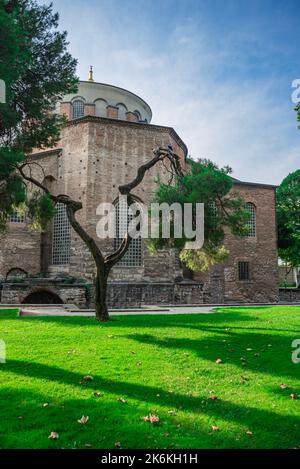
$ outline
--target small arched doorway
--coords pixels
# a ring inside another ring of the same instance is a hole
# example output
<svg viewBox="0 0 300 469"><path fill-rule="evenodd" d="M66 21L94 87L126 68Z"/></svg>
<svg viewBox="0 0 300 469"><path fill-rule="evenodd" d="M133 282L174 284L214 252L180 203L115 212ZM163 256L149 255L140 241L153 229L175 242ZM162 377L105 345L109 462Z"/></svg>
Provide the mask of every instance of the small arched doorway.
<svg viewBox="0 0 300 469"><path fill-rule="evenodd" d="M51 291L47 290L38 290L31 293L23 300L22 304L36 304L40 305L44 304L47 305L51 305L53 304L58 305L63 304L63 302L59 296L55 293Z"/></svg>

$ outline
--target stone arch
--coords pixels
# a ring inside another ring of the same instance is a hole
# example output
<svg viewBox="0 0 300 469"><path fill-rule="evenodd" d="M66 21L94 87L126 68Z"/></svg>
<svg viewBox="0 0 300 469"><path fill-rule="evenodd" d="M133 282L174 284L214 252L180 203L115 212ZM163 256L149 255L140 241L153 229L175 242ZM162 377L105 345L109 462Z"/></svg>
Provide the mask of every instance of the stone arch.
<svg viewBox="0 0 300 469"><path fill-rule="evenodd" d="M86 103L86 99L82 96L78 95L78 96L73 97L71 102L72 102L73 105L74 101L78 101L80 100L85 103Z"/></svg>
<svg viewBox="0 0 300 469"><path fill-rule="evenodd" d="M58 304L56 305L64 304L63 300L60 297L57 293L49 289L41 288L32 291L23 299L22 304Z"/></svg>
<svg viewBox="0 0 300 469"><path fill-rule="evenodd" d="M107 117L107 109L108 103L105 99L99 98L94 101L95 107L95 116L100 117Z"/></svg>
<svg viewBox="0 0 300 469"><path fill-rule="evenodd" d="M127 114L128 110L124 103L119 103L115 106L118 108L118 119L123 120L127 120L126 112Z"/></svg>
<svg viewBox="0 0 300 469"><path fill-rule="evenodd" d="M137 110L135 110L134 113L137 117L138 121L141 121L142 120L141 113Z"/></svg>
<svg viewBox="0 0 300 469"><path fill-rule="evenodd" d="M10 279L11 278L17 278L24 279L28 277L28 272L27 272L21 268L17 267L14 267L9 270L6 275L6 281Z"/></svg>

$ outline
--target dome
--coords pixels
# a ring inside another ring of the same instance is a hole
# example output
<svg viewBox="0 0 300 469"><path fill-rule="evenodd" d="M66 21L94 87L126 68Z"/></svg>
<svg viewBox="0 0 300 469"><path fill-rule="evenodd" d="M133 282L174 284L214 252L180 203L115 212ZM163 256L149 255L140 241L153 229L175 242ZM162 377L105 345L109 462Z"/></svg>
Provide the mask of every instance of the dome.
<svg viewBox="0 0 300 469"><path fill-rule="evenodd" d="M150 107L143 99L131 92L122 88L108 84L98 83L91 79L88 81L79 81L78 90L76 94L68 94L62 99L62 104L71 103L74 112L70 118L77 118L87 114L84 108L90 108L88 113L100 117L106 117L135 122L150 123L152 118L152 112Z"/></svg>

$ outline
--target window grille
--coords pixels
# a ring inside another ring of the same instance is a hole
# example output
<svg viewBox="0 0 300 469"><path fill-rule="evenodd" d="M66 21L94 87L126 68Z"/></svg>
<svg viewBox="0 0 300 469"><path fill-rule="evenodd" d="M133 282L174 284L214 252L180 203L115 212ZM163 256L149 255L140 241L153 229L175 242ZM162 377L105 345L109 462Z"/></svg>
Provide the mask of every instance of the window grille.
<svg viewBox="0 0 300 469"><path fill-rule="evenodd" d="M256 237L256 209L253 203L246 203L245 206L245 210L249 212L250 215L250 219L247 221L246 225L248 229L247 237Z"/></svg>
<svg viewBox="0 0 300 469"><path fill-rule="evenodd" d="M58 203L56 207L56 212L53 223L53 231L52 254L52 261L53 265L65 265L69 264L70 258L71 232L71 227L67 215L66 208L64 204Z"/></svg>
<svg viewBox="0 0 300 469"><path fill-rule="evenodd" d="M125 200L121 199L116 205L116 230L115 249L118 249L123 239L127 232L130 221L134 218ZM138 267L142 266L142 240L140 235L131 241L129 248L123 258L119 261L117 265L121 267Z"/></svg>
<svg viewBox="0 0 300 469"><path fill-rule="evenodd" d="M25 215L20 214L16 211L13 211L9 219L10 223L24 223L25 221Z"/></svg>
<svg viewBox="0 0 300 469"><path fill-rule="evenodd" d="M84 116L84 102L80 100L77 100L73 102L73 119L76 119Z"/></svg>
<svg viewBox="0 0 300 469"><path fill-rule="evenodd" d="M249 262L248 262L243 261L238 263L238 270L239 280L243 281L248 280L250 280L250 275Z"/></svg>

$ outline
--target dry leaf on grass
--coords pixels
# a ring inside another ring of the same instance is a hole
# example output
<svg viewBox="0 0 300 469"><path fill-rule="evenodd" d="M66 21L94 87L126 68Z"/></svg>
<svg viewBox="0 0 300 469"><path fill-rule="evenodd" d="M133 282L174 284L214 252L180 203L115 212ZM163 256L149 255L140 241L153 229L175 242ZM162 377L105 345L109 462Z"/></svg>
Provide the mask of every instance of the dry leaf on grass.
<svg viewBox="0 0 300 469"><path fill-rule="evenodd" d="M85 376L82 378L86 381L93 381L94 379L92 376L88 375L86 376Z"/></svg>
<svg viewBox="0 0 300 469"><path fill-rule="evenodd" d="M282 383L280 386L281 389L287 389L290 387L286 384Z"/></svg>
<svg viewBox="0 0 300 469"><path fill-rule="evenodd" d="M219 358L218 358L215 363L218 364L223 364L223 360Z"/></svg>
<svg viewBox="0 0 300 469"><path fill-rule="evenodd" d="M121 397L116 400L122 403L125 404L127 403L127 400L122 397Z"/></svg>
<svg viewBox="0 0 300 469"><path fill-rule="evenodd" d="M82 425L88 424L87 423L89 420L89 416L84 416L84 415L78 420L78 424L79 423Z"/></svg>
<svg viewBox="0 0 300 469"><path fill-rule="evenodd" d="M104 393L100 392L97 391L92 394L96 397L101 397L104 395L102 394Z"/></svg>
<svg viewBox="0 0 300 469"><path fill-rule="evenodd" d="M217 426L212 426L212 430L214 431L218 431L221 429Z"/></svg>
<svg viewBox="0 0 300 469"><path fill-rule="evenodd" d="M150 424L155 424L160 422L160 420L158 416L154 414L150 414L147 416L143 417L143 420L152 423Z"/></svg>
<svg viewBox="0 0 300 469"><path fill-rule="evenodd" d="M215 395L213 395L209 397L209 399L214 400L214 401L219 399L219 397Z"/></svg>
<svg viewBox="0 0 300 469"><path fill-rule="evenodd" d="M48 438L49 439L55 440L59 439L59 434L56 432L51 432Z"/></svg>

